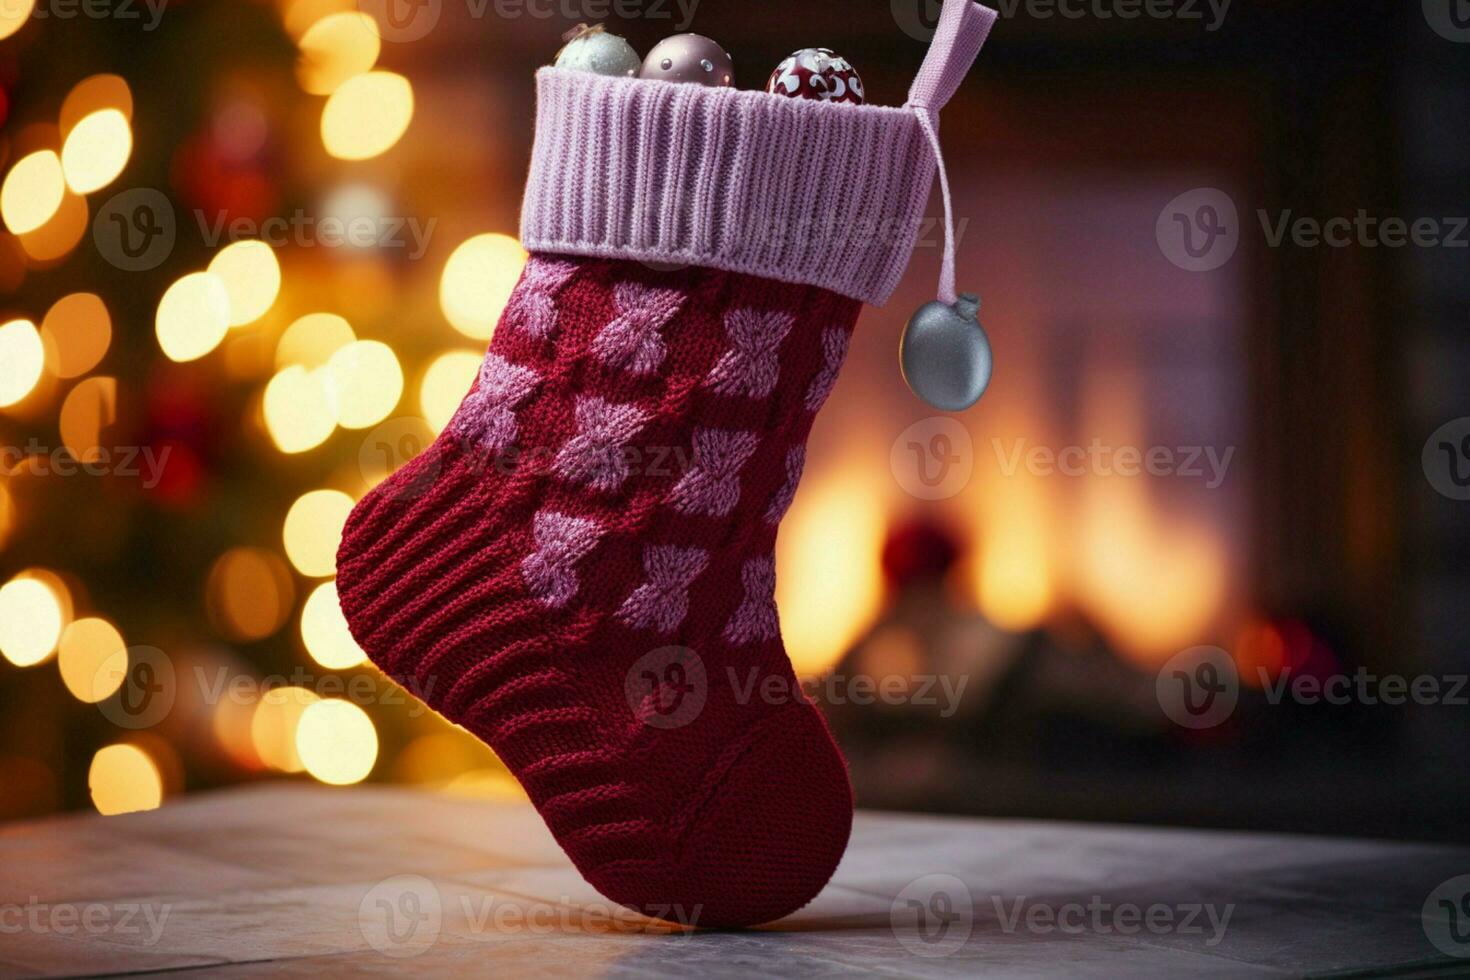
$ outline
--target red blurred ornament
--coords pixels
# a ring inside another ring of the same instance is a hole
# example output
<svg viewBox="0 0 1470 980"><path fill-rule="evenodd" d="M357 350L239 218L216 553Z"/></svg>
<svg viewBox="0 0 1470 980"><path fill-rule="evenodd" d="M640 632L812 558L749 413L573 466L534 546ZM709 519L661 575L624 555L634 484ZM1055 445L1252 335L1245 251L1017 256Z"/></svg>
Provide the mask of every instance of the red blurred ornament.
<svg viewBox="0 0 1470 980"><path fill-rule="evenodd" d="M807 48L795 52L778 65L767 82L766 92L787 97L821 101L863 104L865 100L863 84L859 75L846 59L825 48Z"/></svg>

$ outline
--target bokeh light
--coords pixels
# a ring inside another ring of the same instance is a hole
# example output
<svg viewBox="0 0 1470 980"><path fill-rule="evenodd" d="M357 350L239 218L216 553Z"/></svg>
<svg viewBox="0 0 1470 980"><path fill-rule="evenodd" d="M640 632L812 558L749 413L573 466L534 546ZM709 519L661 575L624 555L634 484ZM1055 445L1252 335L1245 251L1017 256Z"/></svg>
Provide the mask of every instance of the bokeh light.
<svg viewBox="0 0 1470 980"><path fill-rule="evenodd" d="M233 243L222 250L210 263L207 271L218 277L224 284L229 299L229 325L238 327L254 322L266 314L274 303L280 291L282 279L280 266L272 247L258 240L246 240Z"/></svg>
<svg viewBox="0 0 1470 980"><path fill-rule="evenodd" d="M347 785L359 782L371 772L376 762L378 751L377 733L371 720L363 709L342 699L326 699L308 706L296 729L296 748L303 766L310 775L322 782L334 785Z"/></svg>
<svg viewBox="0 0 1470 980"><path fill-rule="evenodd" d="M104 301L96 294L83 292L68 295L56 301L44 317L40 330L49 369L58 377L65 379L79 377L94 368L105 355L111 343L112 329L111 319Z"/></svg>
<svg viewBox="0 0 1470 980"><path fill-rule="evenodd" d="M99 750L93 758L88 775L88 786L94 806L103 816L155 809L161 804L163 796L163 782L158 766L146 751L136 745L121 743L107 746Z"/></svg>
<svg viewBox="0 0 1470 980"><path fill-rule="evenodd" d="M59 130L65 138L80 121L104 109L113 109L121 113L130 123L133 116L133 97L125 80L117 74L98 74L86 78L73 87L63 102L59 114Z"/></svg>
<svg viewBox="0 0 1470 980"><path fill-rule="evenodd" d="M95 376L82 380L68 393L59 413L58 423L62 441L74 458L84 462L94 459L101 444L103 430L116 421L117 395L118 387L115 377Z"/></svg>
<svg viewBox="0 0 1470 980"><path fill-rule="evenodd" d="M302 771L303 765L296 747L297 727L305 711L321 699L308 688L293 686L277 686L262 692L251 717L250 730L251 742L258 758L266 765L283 772L293 773Z"/></svg>
<svg viewBox="0 0 1470 980"><path fill-rule="evenodd" d="M188 274L176 282L165 292L159 303L156 320L156 331L159 344L166 356L175 361L184 362L198 359L213 351L224 338L229 329L231 312L229 292L220 277L208 272Z"/></svg>
<svg viewBox="0 0 1470 980"><path fill-rule="evenodd" d="M324 367L335 352L355 341L357 337L348 321L338 315L327 313L312 313L297 319L281 335L276 347L276 366L281 369L291 365L300 365L309 369Z"/></svg>
<svg viewBox="0 0 1470 980"><path fill-rule="evenodd" d="M27 396L40 380L45 364L45 350L39 333L33 323L27 320L13 320L0 326L0 408L15 404Z"/></svg>
<svg viewBox="0 0 1470 980"><path fill-rule="evenodd" d="M258 641L275 633L288 619L295 600L295 586L285 561L272 551L253 547L237 547L223 554L212 566L206 583L206 606L213 626L227 638L242 642Z"/></svg>
<svg viewBox="0 0 1470 980"><path fill-rule="evenodd" d="M53 263L69 254L81 241L87 231L90 215L86 198L66 190L58 210L43 226L17 237L32 266L43 266Z"/></svg>
<svg viewBox="0 0 1470 980"><path fill-rule="evenodd" d="M329 95L350 78L371 70L380 55L381 43L376 23L370 15L359 12L344 12L327 16L309 27L298 42L301 54L297 70L298 78L303 89L312 94Z"/></svg>
<svg viewBox="0 0 1470 980"><path fill-rule="evenodd" d="M336 416L329 396L326 369L309 370L301 365L291 365L278 372L267 385L263 399L263 413L267 431L277 448L288 454L302 453L321 445L331 436L336 427Z"/></svg>
<svg viewBox="0 0 1470 980"><path fill-rule="evenodd" d="M0 214L11 232L19 235L39 228L50 220L60 207L66 192L66 183L60 157L53 150L40 150L20 159L10 171L0 189Z"/></svg>
<svg viewBox="0 0 1470 980"><path fill-rule="evenodd" d="M116 626L99 617L86 617L72 622L63 632L59 643L58 666L63 683L73 696L86 703L97 703L111 696L121 685L127 674L129 663L126 645Z"/></svg>
<svg viewBox="0 0 1470 980"><path fill-rule="evenodd" d="M456 248L447 262L440 282L440 302L443 313L453 327L466 336L480 340L490 340L496 324L524 268L527 254L516 239L499 232L474 236Z"/></svg>
<svg viewBox="0 0 1470 980"><path fill-rule="evenodd" d="M15 524L14 503L9 491L4 483L0 481L0 548L3 548Z"/></svg>
<svg viewBox="0 0 1470 980"><path fill-rule="evenodd" d="M64 587L55 577L33 573L22 573L0 587L0 655L18 667L30 667L46 662L54 651L68 620L69 596L65 594Z"/></svg>
<svg viewBox="0 0 1470 980"><path fill-rule="evenodd" d="M286 553L293 566L304 576L321 578L335 575L335 560L345 523L354 505L352 498L341 491L324 489L307 492L294 502L286 515L283 527L283 540Z"/></svg>
<svg viewBox="0 0 1470 980"><path fill-rule="evenodd" d="M61 161L67 185L77 194L87 194L101 189L111 183L122 173L132 152L132 134L128 119L116 108L106 108L90 114L78 122L66 136L61 155Z"/></svg>
<svg viewBox="0 0 1470 980"><path fill-rule="evenodd" d="M323 144L330 155L345 160L365 160L381 155L397 143L411 122L414 109L414 98L411 83L401 75L384 71L371 71L348 79L335 89L324 107L321 126Z"/></svg>
<svg viewBox="0 0 1470 980"><path fill-rule="evenodd" d="M338 350L330 358L327 369L327 390L338 424L349 429L367 428L386 418L401 398L404 382L402 370L392 349L379 341L357 341Z"/></svg>
<svg viewBox="0 0 1470 980"><path fill-rule="evenodd" d="M436 434L442 431L457 410L478 374L483 357L478 353L467 350L456 350L442 353L428 367L420 385L419 403L422 414Z"/></svg>
<svg viewBox="0 0 1470 980"><path fill-rule="evenodd" d="M24 26L34 10L36 0L10 0L0 6L0 40L7 38Z"/></svg>
<svg viewBox="0 0 1470 980"><path fill-rule="evenodd" d="M334 582L323 582L307 598L302 611L300 628L303 642L309 654L322 667L332 670L347 670L361 665L366 659L366 655L352 637L341 609Z"/></svg>

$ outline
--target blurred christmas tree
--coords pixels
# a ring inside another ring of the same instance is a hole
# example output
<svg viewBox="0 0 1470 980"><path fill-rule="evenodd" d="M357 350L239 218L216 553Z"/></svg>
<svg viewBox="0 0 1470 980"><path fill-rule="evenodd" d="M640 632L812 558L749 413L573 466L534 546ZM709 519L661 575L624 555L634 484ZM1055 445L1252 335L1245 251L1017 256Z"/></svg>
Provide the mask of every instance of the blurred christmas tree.
<svg viewBox="0 0 1470 980"><path fill-rule="evenodd" d="M396 779L495 793L518 792L486 748L428 713L366 665L340 617L332 580L336 541L352 501L433 439L468 388L493 325L525 258L506 234L474 234L438 251L433 221L412 217L445 209L434 153L404 138L416 121L413 84L379 65L386 46L374 21L349 1L195 2L77 9L27 2L0 10L0 211L6 230L0 248L0 452L0 787L0 817L92 805L106 813L150 807L170 794L265 775L304 771L325 783Z"/></svg>

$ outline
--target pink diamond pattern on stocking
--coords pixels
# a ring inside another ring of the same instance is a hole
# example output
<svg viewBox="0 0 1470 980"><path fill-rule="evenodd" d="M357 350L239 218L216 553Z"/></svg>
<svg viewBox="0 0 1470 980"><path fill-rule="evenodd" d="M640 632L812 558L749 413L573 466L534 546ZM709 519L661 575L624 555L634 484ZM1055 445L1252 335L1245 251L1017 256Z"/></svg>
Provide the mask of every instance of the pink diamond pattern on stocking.
<svg viewBox="0 0 1470 980"><path fill-rule="evenodd" d="M574 597L581 585L574 566L593 549L604 532L603 528L592 519L578 518L550 511L542 511L535 514L533 521L534 552L523 560L521 568L522 577L531 593L551 608L562 608Z"/></svg>
<svg viewBox="0 0 1470 980"><path fill-rule="evenodd" d="M592 345L592 353L605 364L639 375L652 374L661 364L666 354L666 345L661 331L677 314L687 299L687 295L679 290L650 287L634 281L620 282L614 288L614 302L619 314L601 330Z"/></svg>
<svg viewBox="0 0 1470 980"><path fill-rule="evenodd" d="M747 560L743 566L741 575L745 596L724 629L723 636L731 645L739 646L754 642L761 642L775 638L779 631L779 618L774 598L775 586L774 558L768 556Z"/></svg>
<svg viewBox="0 0 1470 980"><path fill-rule="evenodd" d="M634 405L616 404L594 396L583 396L576 399L575 416L579 432L565 443L554 461L554 469L562 478L606 492L616 490L629 475L629 463L625 450L626 443L633 438L647 421L647 414Z"/></svg>
<svg viewBox="0 0 1470 980"><path fill-rule="evenodd" d="M670 499L673 506L683 513L724 517L737 506L741 491L739 475L742 467L755 451L760 440L754 432L716 429L696 429L693 438L693 458L691 466L672 491Z"/></svg>
<svg viewBox="0 0 1470 980"><path fill-rule="evenodd" d="M710 372L706 384L719 394L742 396L758 399L768 397L776 385L780 370L778 354L782 342L795 321L791 313L743 308L730 311L725 318L725 326L731 345Z"/></svg>
<svg viewBox="0 0 1470 980"><path fill-rule="evenodd" d="M675 631L688 613L688 588L708 565L708 554L704 549L669 545L652 545L645 548L643 562L648 579L630 594L618 612L619 618L632 627L643 629L653 628L665 634Z"/></svg>

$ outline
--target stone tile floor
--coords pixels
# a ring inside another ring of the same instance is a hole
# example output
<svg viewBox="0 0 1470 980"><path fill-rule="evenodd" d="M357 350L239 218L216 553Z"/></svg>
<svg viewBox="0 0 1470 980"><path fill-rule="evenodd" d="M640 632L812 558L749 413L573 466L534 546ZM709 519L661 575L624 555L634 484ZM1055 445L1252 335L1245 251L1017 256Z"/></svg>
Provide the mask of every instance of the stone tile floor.
<svg viewBox="0 0 1470 980"><path fill-rule="evenodd" d="M188 797L154 812L108 818L80 814L0 827L0 976L135 974L262 976L444 975L635 976L1139 977L1470 976L1470 849L1343 839L861 813L851 846L832 884L807 908L778 924L740 934L671 927L611 906L580 880L529 806L466 801L408 790L275 784ZM671 917L697 920L696 910L673 909Z"/></svg>

